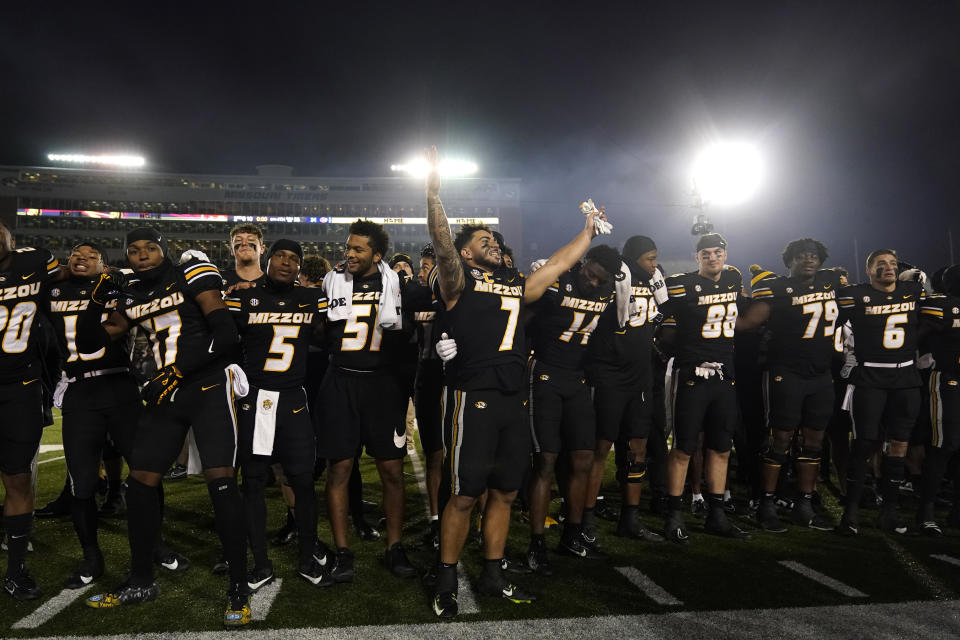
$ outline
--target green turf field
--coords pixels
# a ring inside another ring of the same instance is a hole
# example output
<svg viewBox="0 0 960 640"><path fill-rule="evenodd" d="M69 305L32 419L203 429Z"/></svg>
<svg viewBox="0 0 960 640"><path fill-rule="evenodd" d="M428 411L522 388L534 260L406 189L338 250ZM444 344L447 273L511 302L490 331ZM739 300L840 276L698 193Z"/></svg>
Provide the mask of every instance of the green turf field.
<svg viewBox="0 0 960 640"><path fill-rule="evenodd" d="M933 555L960 559L960 532L952 529L945 538L889 538L867 525L855 540L792 527L786 535L765 534L743 517L743 525L754 533L752 541L734 541L705 536L700 522L689 518L692 539L690 545L652 545L616 538L612 522L600 520L600 540L611 557L608 562L592 562L553 555L554 577L519 576L514 579L542 595L541 603L518 606L502 600L477 597L478 614L460 616L462 622L646 614L682 611L757 609L956 599L960 594L960 567ZM166 484L166 540L190 558L193 566L187 572L175 575L158 568L161 599L147 605L103 611L87 609L78 597L35 629L11 628L56 595L79 559L79 550L69 519L36 521L28 564L45 595L38 601L22 604L0 593L0 636L11 637L205 631L219 630L226 580L209 572L219 552L206 486L199 475ZM426 589L416 580L400 581L380 566L384 543L357 541L352 545L357 555L357 580L352 584L317 590L294 574L295 546L270 550L281 585L265 620L254 622L254 628L269 629L434 623ZM101 545L107 558L107 573L88 594L106 589L122 581L129 557L123 517L101 521ZM37 505L42 505L56 496L62 486L65 470L62 450L41 453ZM412 546L426 527L425 507L411 459L407 458L407 540ZM787 568L780 561L795 561L863 593L865 597L845 596ZM659 604L615 569L633 567L682 604ZM286 516L277 487L268 489L269 531L278 530ZM515 518L507 553L520 557L526 552L528 537L524 525ZM379 485L372 461L364 459L365 499L378 501ZM476 544L469 542L461 571L475 579L482 562ZM835 495L828 484L820 490L835 519L839 514ZM411 561L425 569L433 559L432 552L410 551ZM60 442L59 422L46 430L42 444L55 445ZM647 513L644 501L642 515L647 527L660 529L661 521ZM611 472L605 491L610 502L619 502ZM902 501L905 518L916 505L910 496ZM558 530L548 531L548 544L552 549L560 539ZM332 541L324 518L319 533L326 542ZM864 525L872 520L872 512L865 511ZM379 514L367 515L374 523Z"/></svg>

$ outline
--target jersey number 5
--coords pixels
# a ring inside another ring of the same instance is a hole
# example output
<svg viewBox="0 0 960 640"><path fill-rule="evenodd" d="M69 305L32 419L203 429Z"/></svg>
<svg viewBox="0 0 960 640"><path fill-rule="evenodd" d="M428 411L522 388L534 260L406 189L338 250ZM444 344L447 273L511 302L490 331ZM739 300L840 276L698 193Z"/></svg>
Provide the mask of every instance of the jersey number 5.
<svg viewBox="0 0 960 640"><path fill-rule="evenodd" d="M370 323L373 327L372 336L370 340L369 351L375 352L379 351L382 338L382 330L373 311L373 304L352 304L354 318L347 319L341 344L341 351L360 351L365 348L370 330ZM370 317L373 312L372 322L358 322L354 319ZM347 333L353 333L353 336L348 336Z"/></svg>

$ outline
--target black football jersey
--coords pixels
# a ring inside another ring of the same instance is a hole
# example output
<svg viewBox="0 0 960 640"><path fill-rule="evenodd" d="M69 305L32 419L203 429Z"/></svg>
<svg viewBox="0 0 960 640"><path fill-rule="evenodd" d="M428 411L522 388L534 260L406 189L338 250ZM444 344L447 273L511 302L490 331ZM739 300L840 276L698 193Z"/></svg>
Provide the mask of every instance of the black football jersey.
<svg viewBox="0 0 960 640"><path fill-rule="evenodd" d="M215 291L219 294L222 284L220 273L213 264L192 259L181 265L168 264L160 277L150 282L140 280L135 272L128 281L129 288L139 294L136 298L121 295L117 309L131 324L140 326L149 336L153 356L158 368L171 365L186 368L204 362L212 343L212 335L201 308L194 298L205 291ZM230 360L226 358L217 360L218 365Z"/></svg>
<svg viewBox="0 0 960 640"><path fill-rule="evenodd" d="M838 350L843 351L838 322L839 312L837 293L841 287L839 273L831 270L818 270L811 282L805 283L789 277L784 277L768 272L759 273L751 281L752 299L766 302L770 307L770 315L766 328L767 334L767 362L772 365L784 367L801 375L817 375L829 371L833 359Z"/></svg>
<svg viewBox="0 0 960 640"><path fill-rule="evenodd" d="M578 275L574 270L560 275L559 280L548 287L543 296L532 307L535 314L528 330L532 340L534 356L537 360L551 366L581 371L590 340L603 312L613 301L613 286L592 294L584 293L579 286Z"/></svg>
<svg viewBox="0 0 960 640"><path fill-rule="evenodd" d="M921 320L932 325L936 333L930 337L927 343L935 360L934 369L955 374L960 374L960 298L953 296L935 295L925 299L920 308Z"/></svg>
<svg viewBox="0 0 960 640"><path fill-rule="evenodd" d="M129 356L125 341L112 341L106 346L93 353L81 353L77 346L77 333L79 314L86 310L90 302L90 294L99 279L72 278L45 287L47 300L46 309L53 326L62 359L62 368L68 378L80 378L87 372L129 368ZM115 296L105 304L105 312L101 320L105 320L111 311L117 308L117 300Z"/></svg>
<svg viewBox="0 0 960 640"><path fill-rule="evenodd" d="M398 330L384 330L379 321L379 314L382 285L381 273L377 272L366 278L353 278L352 318L332 322L328 320L326 330L327 345L332 365L357 371L372 371L384 369L397 364L411 335L410 331ZM325 294L330 297L328 290Z"/></svg>
<svg viewBox="0 0 960 640"><path fill-rule="evenodd" d="M640 388L647 389L652 382L650 367L653 337L659 310L647 279L633 276L631 284L631 316L624 328L619 327L615 297L610 297L610 302L602 314L588 350L585 368L588 380L592 386L611 386L625 390Z"/></svg>
<svg viewBox="0 0 960 640"><path fill-rule="evenodd" d="M436 343L439 338L439 333L435 331L438 312L437 308L438 304L434 297L431 310L419 311L414 311L414 320L416 328L417 341L418 345L418 359L422 361L428 361L440 359L435 350Z"/></svg>
<svg viewBox="0 0 960 640"><path fill-rule="evenodd" d="M239 276L235 269L226 269L220 272L223 284L222 287L224 290L233 285L238 283L247 281L246 279Z"/></svg>
<svg viewBox="0 0 960 640"><path fill-rule="evenodd" d="M523 325L519 321L525 286L525 278L515 270L503 269L491 272L463 264L465 285L453 309L446 310L436 281L439 273L436 267L431 275L434 292L444 309L440 323L441 329L457 342L458 355L445 364L445 380L448 385L460 390L498 389L508 393L515 393L523 388L525 363L527 359L526 336Z"/></svg>
<svg viewBox="0 0 960 640"><path fill-rule="evenodd" d="M696 271L671 276L665 280L669 297L662 310L667 316L663 326L676 327L676 366L683 367L696 366L704 362L719 362L726 366L732 374L733 365L735 324L738 316L737 300L742 288L742 280L739 270L727 265L717 282L701 276Z"/></svg>
<svg viewBox="0 0 960 640"><path fill-rule="evenodd" d="M307 370L308 355L315 328L321 324L326 315L327 301L323 289L319 287L310 288L298 286L274 287L265 276L255 280L257 287L238 290L225 298L225 303L233 313L240 333L243 356L243 368L251 384L257 387L272 390L294 389L303 385Z"/></svg>
<svg viewBox="0 0 960 640"><path fill-rule="evenodd" d="M23 248L11 252L11 262L7 270L0 272L0 383L27 381L40 377L40 357L35 338L32 334L38 312L43 304L43 285L54 278L60 267L55 257L46 249Z"/></svg>
<svg viewBox="0 0 960 640"><path fill-rule="evenodd" d="M869 284L861 284L845 287L837 295L842 320L849 320L852 326L856 359L859 364L867 362L886 363L900 363L916 359L917 333L921 303L926 299L923 288L916 282L898 282L894 291L887 293L876 289Z"/></svg>

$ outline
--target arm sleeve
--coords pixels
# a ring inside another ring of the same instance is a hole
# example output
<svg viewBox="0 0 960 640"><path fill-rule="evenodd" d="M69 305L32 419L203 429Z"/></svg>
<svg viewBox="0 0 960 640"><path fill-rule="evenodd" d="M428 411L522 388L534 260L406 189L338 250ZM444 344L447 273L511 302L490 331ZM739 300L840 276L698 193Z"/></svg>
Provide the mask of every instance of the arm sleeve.
<svg viewBox="0 0 960 640"><path fill-rule="evenodd" d="M198 350L194 353L185 354L182 360L178 363L178 367L184 375L200 368L215 358L231 353L239 345L239 336L238 329L231 312L227 309L215 309L204 317L212 335L212 340L206 352Z"/></svg>
<svg viewBox="0 0 960 640"><path fill-rule="evenodd" d="M87 308L78 315L76 343L78 351L82 353L93 353L110 344L111 338L101 321L102 315L106 310L104 306L95 303L91 300Z"/></svg>

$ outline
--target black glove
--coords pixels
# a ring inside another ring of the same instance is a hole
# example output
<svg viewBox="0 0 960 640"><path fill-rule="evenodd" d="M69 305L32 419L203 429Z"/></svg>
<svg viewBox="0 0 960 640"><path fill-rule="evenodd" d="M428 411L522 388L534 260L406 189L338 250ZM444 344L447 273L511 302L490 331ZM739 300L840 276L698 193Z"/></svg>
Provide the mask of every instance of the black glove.
<svg viewBox="0 0 960 640"><path fill-rule="evenodd" d="M96 304L103 306L111 298L123 289L125 285L125 280L123 274L118 271L102 272L98 281L91 293L91 300Z"/></svg>
<svg viewBox="0 0 960 640"><path fill-rule="evenodd" d="M154 376L144 387L142 391L142 396L145 402L149 405L160 405L171 398L173 394L183 380L183 375L175 365L168 365L158 370Z"/></svg>

